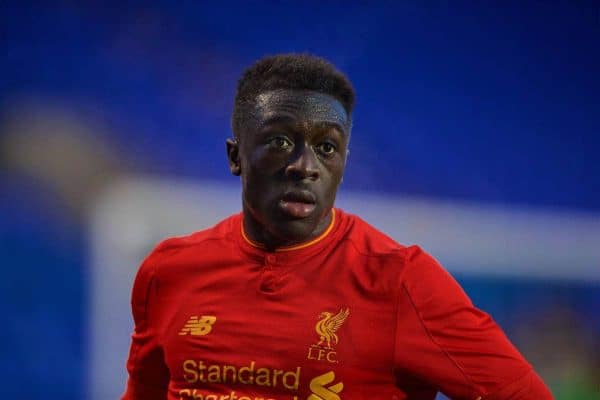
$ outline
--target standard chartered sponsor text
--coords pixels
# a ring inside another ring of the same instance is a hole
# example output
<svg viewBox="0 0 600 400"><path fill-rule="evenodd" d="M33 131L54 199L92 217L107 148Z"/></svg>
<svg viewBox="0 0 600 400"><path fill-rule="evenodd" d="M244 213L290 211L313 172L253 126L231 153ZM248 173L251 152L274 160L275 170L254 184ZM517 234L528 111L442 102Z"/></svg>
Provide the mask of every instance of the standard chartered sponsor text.
<svg viewBox="0 0 600 400"><path fill-rule="evenodd" d="M183 376L186 382L191 383L220 383L224 384L231 383L237 383L245 385L251 385L273 387L282 387L294 391L298 390L300 382L301 367L299 366L294 370L287 371L280 369L261 367L257 367L255 361L251 361L249 365L243 366L212 364L206 364L201 360L188 359L183 361Z"/></svg>
<svg viewBox="0 0 600 400"><path fill-rule="evenodd" d="M183 389L179 391L179 400L299 400L297 396L294 395L291 399L287 398L286 399L246 395L232 391L228 394L204 393L197 389Z"/></svg>

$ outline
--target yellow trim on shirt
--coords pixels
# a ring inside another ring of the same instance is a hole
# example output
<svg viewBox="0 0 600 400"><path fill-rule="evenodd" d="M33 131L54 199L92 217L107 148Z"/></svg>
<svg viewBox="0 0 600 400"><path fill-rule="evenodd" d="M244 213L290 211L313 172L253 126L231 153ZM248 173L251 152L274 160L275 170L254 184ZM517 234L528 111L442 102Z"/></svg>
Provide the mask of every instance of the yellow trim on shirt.
<svg viewBox="0 0 600 400"><path fill-rule="evenodd" d="M275 252L281 252L297 250L305 248L317 243L322 240L330 233L333 228L335 221L335 209L332 209L332 218L330 223L324 232L314 239L307 242L296 245L286 247L282 247L275 250ZM252 241L246 234L244 228L243 220L242 219L241 228L241 233L243 238L246 242L254 247L261 248L265 249L265 246L259 243Z"/></svg>

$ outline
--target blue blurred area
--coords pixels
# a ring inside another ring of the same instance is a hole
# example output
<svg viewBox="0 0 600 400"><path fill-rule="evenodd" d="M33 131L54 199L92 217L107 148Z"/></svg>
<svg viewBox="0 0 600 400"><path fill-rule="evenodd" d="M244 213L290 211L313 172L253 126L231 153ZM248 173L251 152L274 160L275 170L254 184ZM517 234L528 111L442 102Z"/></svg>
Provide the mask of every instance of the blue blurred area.
<svg viewBox="0 0 600 400"><path fill-rule="evenodd" d="M88 133L111 148L117 170L233 182L225 163L224 140L230 133L229 122L236 81L245 66L267 53L308 51L326 57L347 73L355 85L358 97L350 156L343 189L426 196L496 204L600 212L600 97L599 6L597 2L542 4L538 2L502 3L455 2L437 5L414 3L368 5L362 2L261 3L257 2L166 2L141 3L56 1L52 2L0 2L0 121L13 121L0 130L3 147L0 160L0 249L5 273L0 282L0 310L8 322L0 334L0 356L8 361L0 365L3 397L82 399L85 362L84 326L86 305L87 233L84 214L93 188L84 185L68 191L55 175L36 175L35 171L49 171L36 155L27 169L12 146L14 135L8 127L28 121L26 104L58 104L93 125L99 120L103 128ZM511 333L540 310L554 305L587 312L600 309L598 285L532 281L505 281L484 277L460 278L476 303L489 310ZM41 148L56 142L57 130L38 128L36 132ZM600 333L598 317L583 322L587 329Z"/></svg>
<svg viewBox="0 0 600 400"><path fill-rule="evenodd" d="M505 279L459 275L457 278L474 303L480 308L491 314L498 323L510 333L514 333L524 321L535 322L543 313L539 310L544 310L548 313L553 313L557 308L559 313L566 310L586 310L592 313L600 308L600 291L598 285L581 282L560 282L526 279ZM600 334L600 318L587 318L580 321L582 329L594 334Z"/></svg>
<svg viewBox="0 0 600 400"><path fill-rule="evenodd" d="M348 187L389 192L413 193L505 203L600 209L599 163L594 162L599 146L600 116L600 57L597 47L600 32L597 2L550 4L524 2L516 6L462 2L444 5L392 4L373 6L361 3L338 4L322 2L303 5L232 2L197 2L140 4L55 2L29 6L25 3L3 5L1 45L5 54L1 69L0 102L5 104L16 95L32 94L49 96L99 111L114 125L114 139L130 156L145 161L147 168L160 172L196 177L227 178L222 141L229 133L229 118L236 80L244 67L264 54L286 51L308 51L328 57L352 78L358 93L351 161L345 182Z"/></svg>
<svg viewBox="0 0 600 400"><path fill-rule="evenodd" d="M84 363L83 335L85 302L84 290L86 286L84 278L86 274L84 264L85 240L82 227L65 212L63 205L33 182L17 181L0 174L0 215L2 219L0 226L0 252L2 256L3 276L0 280L0 313L6 320L0 333L0 355L3 360L0 364L1 388L2 397L20 399L50 398L55 399L83 399L82 382Z"/></svg>

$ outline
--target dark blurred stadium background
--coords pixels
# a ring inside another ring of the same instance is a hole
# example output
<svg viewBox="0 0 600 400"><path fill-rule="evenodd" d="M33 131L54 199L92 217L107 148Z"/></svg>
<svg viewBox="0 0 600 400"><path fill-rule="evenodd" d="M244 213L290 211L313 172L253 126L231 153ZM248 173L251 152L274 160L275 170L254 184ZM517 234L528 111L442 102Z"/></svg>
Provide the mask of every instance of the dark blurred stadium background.
<svg viewBox="0 0 600 400"><path fill-rule="evenodd" d="M130 322L128 300L131 279L142 256L163 236L197 230L239 208L238 181L228 173L224 149L236 81L244 66L267 53L308 51L328 58L348 74L359 93L349 163L339 202L404 242L419 242L454 273L477 305L489 311L552 387L557 399L597 399L600 378L600 2L499 2L383 3L368 6L366 2L174 2L23 2L0 1L0 313L0 396L15 399L111 399L122 391Z"/></svg>

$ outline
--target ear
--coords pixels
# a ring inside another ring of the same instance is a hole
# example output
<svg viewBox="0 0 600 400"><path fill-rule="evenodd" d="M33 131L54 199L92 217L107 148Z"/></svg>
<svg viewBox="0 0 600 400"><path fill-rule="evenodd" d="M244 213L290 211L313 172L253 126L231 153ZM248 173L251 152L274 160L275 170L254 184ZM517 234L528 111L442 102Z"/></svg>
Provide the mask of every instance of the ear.
<svg viewBox="0 0 600 400"><path fill-rule="evenodd" d="M239 144L238 140L234 138L226 139L226 146L228 162L230 170L233 175L238 176L241 174L241 164L239 158Z"/></svg>

